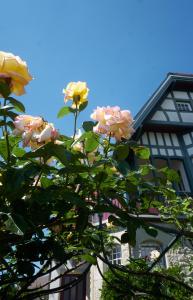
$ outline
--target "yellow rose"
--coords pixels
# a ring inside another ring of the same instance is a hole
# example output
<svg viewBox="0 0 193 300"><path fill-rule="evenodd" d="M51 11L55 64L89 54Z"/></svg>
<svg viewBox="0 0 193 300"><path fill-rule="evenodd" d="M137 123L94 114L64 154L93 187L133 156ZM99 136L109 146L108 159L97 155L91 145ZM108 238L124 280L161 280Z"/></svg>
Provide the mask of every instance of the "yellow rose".
<svg viewBox="0 0 193 300"><path fill-rule="evenodd" d="M72 100L73 102L72 107L75 108L79 108L80 105L87 101L88 94L89 90L87 87L87 86L86 82L82 82L78 81L79 82L71 82L67 85L66 89L63 89L63 92L65 95L64 101L67 102L68 100Z"/></svg>
<svg viewBox="0 0 193 300"><path fill-rule="evenodd" d="M1 51L0 52L0 78L4 78L7 82L10 82L10 89L12 93L14 93L19 96L20 95L24 94L25 92L24 86L28 84L28 82L32 80L32 78L28 71L28 68L26 62L21 60L21 58L12 54L13 53L8 53Z"/></svg>

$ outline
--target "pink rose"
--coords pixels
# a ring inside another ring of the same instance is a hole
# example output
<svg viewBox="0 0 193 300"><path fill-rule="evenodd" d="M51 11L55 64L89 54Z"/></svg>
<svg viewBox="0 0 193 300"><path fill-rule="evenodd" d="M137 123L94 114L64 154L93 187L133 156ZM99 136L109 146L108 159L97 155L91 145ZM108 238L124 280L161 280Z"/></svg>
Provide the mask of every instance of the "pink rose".
<svg viewBox="0 0 193 300"><path fill-rule="evenodd" d="M39 143L44 142L51 141L49 140L54 140L58 137L58 133L56 129L55 129L53 124L52 123L48 123L45 127L41 132L38 136L37 134L37 140Z"/></svg>
<svg viewBox="0 0 193 300"><path fill-rule="evenodd" d="M132 128L133 120L130 111L126 110L120 111L120 107L116 106L112 107L109 106L105 107L97 107L97 109L91 114L91 118L97 121L98 121L98 123L93 129L93 131L99 134L105 134L105 135L114 137L117 141L120 141L122 137L123 138L127 139L131 137L131 136L134 132L134 129Z"/></svg>
<svg viewBox="0 0 193 300"><path fill-rule="evenodd" d="M43 125L44 120L40 117L34 117L30 115L20 115L15 118L14 125L16 130L21 132L21 133L27 130L27 131L31 131L36 129Z"/></svg>
<svg viewBox="0 0 193 300"><path fill-rule="evenodd" d="M22 136L23 144L24 147L29 146L33 149L35 149L46 143L50 141L54 141L58 138L59 134L52 123L48 123L45 121L40 117L35 117L28 115L21 115L16 117L14 122L15 128L13 131L14 136L15 135L20 135Z"/></svg>

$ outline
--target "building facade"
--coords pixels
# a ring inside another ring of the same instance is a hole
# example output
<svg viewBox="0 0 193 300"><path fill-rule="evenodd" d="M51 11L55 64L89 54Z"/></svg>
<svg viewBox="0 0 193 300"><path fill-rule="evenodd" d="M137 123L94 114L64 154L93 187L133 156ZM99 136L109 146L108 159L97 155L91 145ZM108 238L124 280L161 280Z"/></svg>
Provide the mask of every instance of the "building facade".
<svg viewBox="0 0 193 300"><path fill-rule="evenodd" d="M151 154L150 159L150 163L157 168L168 167L175 170L179 174L180 181L173 186L179 195L193 195L193 75L169 73L166 78L155 92L136 115L134 124L135 132L132 138L140 144L149 148ZM158 235L154 238L151 237L142 229L137 230L136 244L133 248L126 244L116 244L112 250L111 259L113 263L118 263L125 264L131 256L136 258L143 257L149 257L152 250L156 250L161 253L172 241L174 237L162 231L158 231ZM188 267L190 255L192 255L193 251L187 241L184 241L181 246L176 250L170 250L160 262L159 264L165 267L177 262L184 266L185 270ZM90 300L100 300L100 290L102 286L102 280L95 266L91 268L91 289ZM150 219L154 222L159 222L159 216L153 207L145 217ZM119 231L115 234L120 238L124 231ZM101 265L101 269L105 271L105 266ZM138 162L134 162L134 167L137 167Z"/></svg>
<svg viewBox="0 0 193 300"><path fill-rule="evenodd" d="M180 181L174 185L176 192L181 195L193 195L193 75L172 73L169 73L165 79L136 116L134 125L135 133L132 138L138 143L149 148L151 154L150 159L150 163L156 167L161 168L167 166L178 173ZM131 256L136 258L141 257L148 257L153 249L162 252L172 241L173 237L167 233L158 230L158 234L155 239L148 235L142 228L137 231L136 245L132 248L127 244L115 244L110 254L110 258L113 263L122 264L126 264ZM73 291L60 294L51 295L49 299L66 300L100 300L100 290L102 286L102 280L96 266L92 266L89 272L83 280L81 287L79 287L80 295L77 289ZM176 250L171 250L160 261L160 265L167 267L172 263L178 262L184 265L185 269L188 264L188 257L193 253L191 248L187 241ZM159 222L159 216L156 210L152 209L145 217L151 219L154 223ZM118 230L113 234L120 238L125 230ZM106 269L106 267L100 260L99 265L103 273ZM108 222L108 214L103 215L103 223ZM94 224L97 225L97 220L94 218ZM133 162L136 168L138 162ZM54 286L61 283L55 282Z"/></svg>

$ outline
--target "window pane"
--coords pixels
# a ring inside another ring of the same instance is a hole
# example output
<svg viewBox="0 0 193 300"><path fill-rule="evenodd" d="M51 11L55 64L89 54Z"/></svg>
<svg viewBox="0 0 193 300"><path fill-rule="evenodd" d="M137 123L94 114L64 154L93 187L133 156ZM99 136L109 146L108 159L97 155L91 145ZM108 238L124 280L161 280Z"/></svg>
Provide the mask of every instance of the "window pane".
<svg viewBox="0 0 193 300"><path fill-rule="evenodd" d="M121 264L121 259L122 255L121 250L121 245L118 244L114 246L109 256L109 261L110 259L111 263L116 264Z"/></svg>
<svg viewBox="0 0 193 300"><path fill-rule="evenodd" d="M188 102L181 102L178 101L176 102L177 108L180 112L181 111L188 111L186 112L191 111L192 111L192 108L190 103Z"/></svg>
<svg viewBox="0 0 193 300"><path fill-rule="evenodd" d="M60 298L62 300L84 300L85 298L86 290L86 280L85 276L82 280L72 287L68 289L67 290L62 292ZM67 275L65 276L64 276L62 281L64 285L65 284L69 283L77 279L78 279L78 277L73 275Z"/></svg>
<svg viewBox="0 0 193 300"><path fill-rule="evenodd" d="M160 169L169 166L167 164L167 160L163 159L159 159L155 158L154 160L154 164L156 168Z"/></svg>
<svg viewBox="0 0 193 300"><path fill-rule="evenodd" d="M178 174L180 179L179 183L177 183L177 186L179 191L183 191L190 192L190 189L186 173L184 167L183 162L180 160L171 160L171 168L175 170Z"/></svg>

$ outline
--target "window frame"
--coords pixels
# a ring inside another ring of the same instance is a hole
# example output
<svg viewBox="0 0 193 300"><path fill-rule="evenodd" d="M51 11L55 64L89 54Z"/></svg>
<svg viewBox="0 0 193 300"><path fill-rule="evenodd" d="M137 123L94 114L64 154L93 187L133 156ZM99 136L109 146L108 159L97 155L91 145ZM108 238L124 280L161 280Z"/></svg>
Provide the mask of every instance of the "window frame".
<svg viewBox="0 0 193 300"><path fill-rule="evenodd" d="M171 169L176 171L181 179L181 182L178 183L178 182L173 183L173 186L177 193L191 193L191 187L189 178L188 173L185 167L184 160L183 158L175 157L176 156L171 157L159 156L153 156L151 157L152 165L157 168L157 167L155 163L156 160L161 160L166 161L166 166ZM172 161L178 161L182 163L182 166L186 177L187 183L189 190L184 189L183 191L180 187L181 184L185 189L185 187L186 185L183 178L182 174L181 174L180 170L178 170L174 169L172 165ZM179 174L180 171L180 176Z"/></svg>
<svg viewBox="0 0 193 300"><path fill-rule="evenodd" d="M150 260L150 253L154 250L155 250L159 251L160 255L163 251L163 244L161 242L153 240L143 240L139 245L139 257L142 258L147 258L148 264L151 265L154 261L155 260ZM157 266L166 268L166 259L165 254L161 259L156 265ZM141 256L142 250L143 247L146 251L146 249L150 249L147 254L149 255Z"/></svg>
<svg viewBox="0 0 193 300"><path fill-rule="evenodd" d="M121 244L114 244L108 256L109 257L109 261L113 264L116 264L120 265L122 260L122 249Z"/></svg>
<svg viewBox="0 0 193 300"><path fill-rule="evenodd" d="M193 111L191 103L191 101L185 100L187 101L180 100L176 100L176 107L178 112L184 112L182 113L186 112L189 113L187 112L191 112ZM187 109L184 109L183 109L183 105L184 107L185 108L187 105Z"/></svg>

